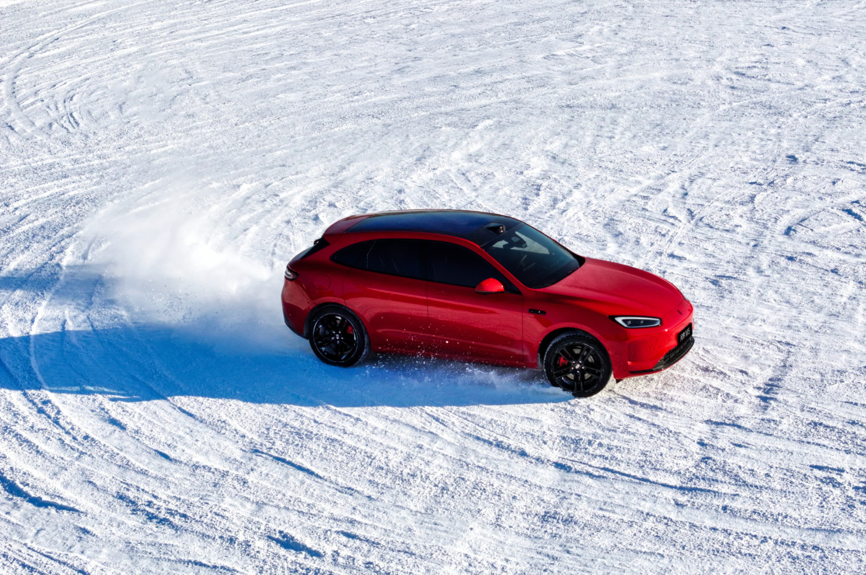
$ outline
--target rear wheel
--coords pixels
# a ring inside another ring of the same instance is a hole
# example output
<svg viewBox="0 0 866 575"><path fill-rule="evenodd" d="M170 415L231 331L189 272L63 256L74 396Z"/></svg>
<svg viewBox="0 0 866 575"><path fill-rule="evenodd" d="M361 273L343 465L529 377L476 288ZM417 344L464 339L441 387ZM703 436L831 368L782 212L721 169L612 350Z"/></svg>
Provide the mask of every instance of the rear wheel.
<svg viewBox="0 0 866 575"><path fill-rule="evenodd" d="M318 311L311 321L311 327L309 340L312 349L318 358L325 363L336 366L349 367L359 362L368 354L370 347L369 341L365 328L359 319L348 309L336 306L328 306Z"/></svg>
<svg viewBox="0 0 866 575"><path fill-rule="evenodd" d="M551 384L570 392L576 397L586 397L596 394L605 387L611 376L611 363L607 352L599 342L590 336L579 333L566 333L553 340L546 350L543 362L545 372Z"/></svg>

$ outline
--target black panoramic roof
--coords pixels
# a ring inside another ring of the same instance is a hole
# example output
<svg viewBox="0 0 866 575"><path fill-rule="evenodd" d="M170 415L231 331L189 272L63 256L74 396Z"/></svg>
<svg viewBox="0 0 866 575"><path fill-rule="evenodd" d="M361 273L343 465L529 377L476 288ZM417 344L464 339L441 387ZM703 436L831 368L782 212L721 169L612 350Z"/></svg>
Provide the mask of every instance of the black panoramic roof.
<svg viewBox="0 0 866 575"><path fill-rule="evenodd" d="M411 211L389 212L372 215L351 226L346 232L391 232L398 231L435 233L462 238L481 245L494 238L501 233L523 223L518 220L508 217L489 213L454 210L413 210Z"/></svg>

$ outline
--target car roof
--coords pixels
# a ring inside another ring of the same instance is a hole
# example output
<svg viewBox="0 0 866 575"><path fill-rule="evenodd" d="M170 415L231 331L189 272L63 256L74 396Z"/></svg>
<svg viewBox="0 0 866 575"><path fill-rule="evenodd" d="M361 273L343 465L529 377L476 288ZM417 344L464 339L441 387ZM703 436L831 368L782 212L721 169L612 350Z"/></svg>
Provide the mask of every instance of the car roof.
<svg viewBox="0 0 866 575"><path fill-rule="evenodd" d="M358 221L345 230L345 233L370 232L425 232L446 235L465 239L481 245L494 238L501 233L522 224L519 220L505 216L489 213L459 210L406 210L408 211L387 212L372 214Z"/></svg>

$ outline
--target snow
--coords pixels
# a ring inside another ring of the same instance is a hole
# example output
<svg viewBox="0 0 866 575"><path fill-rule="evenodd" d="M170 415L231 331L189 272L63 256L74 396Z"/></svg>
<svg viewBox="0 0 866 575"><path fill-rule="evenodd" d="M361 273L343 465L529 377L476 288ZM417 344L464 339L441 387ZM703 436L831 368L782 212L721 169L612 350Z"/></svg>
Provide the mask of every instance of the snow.
<svg viewBox="0 0 866 575"><path fill-rule="evenodd" d="M72 2L0 2L0 573L565 573L586 572L675 573L861 573L866 571L866 105L866 6L863 2L540 0L512 3L477 0ZM672 280L696 306L696 347L681 363L661 374L621 381L591 399L577 400L547 385L540 372L387 356L346 371L324 365L281 323L279 295L283 266L334 221L354 213L427 207L496 211L527 221L581 254L637 266Z"/></svg>

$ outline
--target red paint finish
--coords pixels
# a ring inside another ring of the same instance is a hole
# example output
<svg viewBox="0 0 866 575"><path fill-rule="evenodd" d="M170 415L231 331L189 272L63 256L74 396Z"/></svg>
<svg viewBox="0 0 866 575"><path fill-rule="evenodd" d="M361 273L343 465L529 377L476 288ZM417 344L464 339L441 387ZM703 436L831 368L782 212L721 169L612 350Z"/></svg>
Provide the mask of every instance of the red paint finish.
<svg viewBox="0 0 866 575"><path fill-rule="evenodd" d="M433 348L438 354L454 358L462 358L509 365L523 365L525 354L522 335L522 310L523 296L509 293L479 294L472 288L429 282L427 303L428 307L429 331Z"/></svg>
<svg viewBox="0 0 866 575"><path fill-rule="evenodd" d="M506 291L502 283L493 277L486 279L479 283L475 290L478 293L485 294L502 293Z"/></svg>
<svg viewBox="0 0 866 575"><path fill-rule="evenodd" d="M345 305L359 316L367 329L373 349L377 351L411 351L424 350L428 342L427 282L423 280L391 276L363 270L350 269L343 282L343 298Z"/></svg>
<svg viewBox="0 0 866 575"><path fill-rule="evenodd" d="M378 231L369 226L352 229L369 216L354 216L332 224L323 237L327 245L309 255L301 254L288 264L298 277L284 282L282 304L286 323L292 330L306 337L307 319L318 306L337 303L354 312L367 329L373 350L434 356L534 368L539 367L540 348L558 334L576 329L592 335L604 346L611 360L614 378L623 379L654 370L665 355L678 345L677 335L693 322L693 307L673 284L648 272L620 264L581 257L581 267L552 285L531 290L471 240L477 233L465 234L413 229ZM330 259L347 246L381 239L427 240L416 256L429 263L424 278L419 279L362 269L367 263L349 266ZM466 270L466 276L495 274L496 278L476 277L471 286L434 281L433 258L423 255L441 245L433 242L446 242L468 249L485 262ZM660 318L661 326L629 329L613 321L611 316L634 316ZM486 218L499 225L502 215L467 213L486 226ZM472 287L479 283L489 288L499 282L505 290L482 293ZM491 225L489 234L503 233Z"/></svg>

